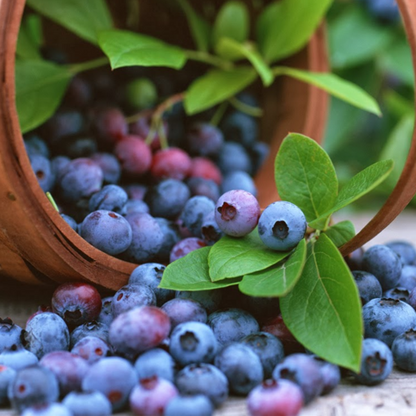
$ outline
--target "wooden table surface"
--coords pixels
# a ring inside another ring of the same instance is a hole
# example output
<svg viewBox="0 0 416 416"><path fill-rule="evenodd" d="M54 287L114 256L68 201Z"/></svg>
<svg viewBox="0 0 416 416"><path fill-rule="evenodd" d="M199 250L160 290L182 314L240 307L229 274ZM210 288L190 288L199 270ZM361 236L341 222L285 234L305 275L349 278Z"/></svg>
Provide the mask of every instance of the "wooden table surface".
<svg viewBox="0 0 416 416"><path fill-rule="evenodd" d="M416 374L409 374L395 369L388 379L379 385L371 387L357 385L347 379L343 379L341 384L330 394L319 398L315 400L301 411L300 416L416 416ZM39 304L48 304L53 289L21 286L10 282L0 282L0 317L10 316L16 323L24 327L27 317L34 312ZM416 245L416 212L405 211L393 223L366 246L384 243L396 239L407 240ZM220 409L216 410L215 416L249 416L244 398L231 397ZM366 214L348 216L354 223L358 232L368 222L371 216ZM13 416L17 414L9 409L0 409L0 416ZM119 416L132 416L132 413L118 413ZM339 220L347 218L346 216L338 216Z"/></svg>

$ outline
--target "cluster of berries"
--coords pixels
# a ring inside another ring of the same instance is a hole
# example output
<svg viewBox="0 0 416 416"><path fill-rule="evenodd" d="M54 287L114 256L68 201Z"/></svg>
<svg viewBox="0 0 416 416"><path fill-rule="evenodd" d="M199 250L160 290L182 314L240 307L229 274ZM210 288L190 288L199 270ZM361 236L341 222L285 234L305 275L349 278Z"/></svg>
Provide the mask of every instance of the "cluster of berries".
<svg viewBox="0 0 416 416"><path fill-rule="evenodd" d="M268 144L258 141L258 124L255 118L233 108L225 113L219 126L213 125L209 120L213 113L208 112L192 117L186 116L181 100L169 107L166 103L175 96L166 86L169 80L160 74L144 72L140 69L127 68L115 74L100 70L92 75L74 78L57 113L36 130L24 135L25 143L32 167L42 189L52 194L65 221L89 243L107 254L135 263L154 261L166 264L196 248L212 244L222 236L213 218L215 204L222 193L238 188L256 195L257 191L253 178L268 154ZM243 93L238 98L247 105L259 105L252 94Z"/></svg>

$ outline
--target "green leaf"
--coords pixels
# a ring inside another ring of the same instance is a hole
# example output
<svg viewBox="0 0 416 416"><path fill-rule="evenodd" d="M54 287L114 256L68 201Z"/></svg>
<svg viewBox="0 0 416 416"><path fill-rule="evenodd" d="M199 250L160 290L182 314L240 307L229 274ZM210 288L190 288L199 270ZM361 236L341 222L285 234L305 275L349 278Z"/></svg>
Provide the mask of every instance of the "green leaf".
<svg viewBox="0 0 416 416"><path fill-rule="evenodd" d="M291 133L283 140L275 160L275 180L278 192L282 199L293 203L299 207L305 215L308 222L312 221L326 213L333 205L336 199L338 191L338 182L333 164L328 155L315 141L301 134Z"/></svg>
<svg viewBox="0 0 416 416"><path fill-rule="evenodd" d="M238 42L244 42L247 38L249 31L249 14L246 5L240 1L229 0L222 6L217 15L213 26L212 41L213 45L217 44L221 38L226 37L233 39Z"/></svg>
<svg viewBox="0 0 416 416"><path fill-rule="evenodd" d="M340 247L347 242L352 239L355 235L355 228L352 222L348 220L344 220L337 223L331 226L324 232L327 237L334 243L336 247Z"/></svg>
<svg viewBox="0 0 416 416"><path fill-rule="evenodd" d="M353 7L348 8L335 19L329 22L328 29L328 35L331 67L334 69L342 69L362 64L374 59L384 50L393 50L391 43L394 37L394 31L386 25L380 25L374 19L370 19L364 8L353 5ZM351 36L351 28L354 28L354 32L360 36Z"/></svg>
<svg viewBox="0 0 416 416"><path fill-rule="evenodd" d="M341 99L350 104L374 114L381 116L381 111L375 99L362 89L353 83L343 79L336 75L331 73L320 73L279 66L273 68L275 75L286 75L318 87L336 97Z"/></svg>
<svg viewBox="0 0 416 416"><path fill-rule="evenodd" d="M222 38L219 42L217 47L218 51L221 51L223 56L242 56L248 59L256 70L257 71L265 86L269 86L273 82L274 78L273 73L270 68L265 62L256 49L254 44L247 42L243 44L229 38Z"/></svg>
<svg viewBox="0 0 416 416"><path fill-rule="evenodd" d="M410 46L406 38L403 36L394 42L389 48L385 48L378 61L383 72L393 74L399 78L403 82L413 89L415 81L414 78L415 77L413 68L412 57Z"/></svg>
<svg viewBox="0 0 416 416"><path fill-rule="evenodd" d="M305 263L306 257L306 242L303 238L290 257L281 264L280 263L265 270L249 274L243 276L243 280L239 284L240 291L250 296L265 297L276 297L286 295L293 287L299 279Z"/></svg>
<svg viewBox="0 0 416 416"><path fill-rule="evenodd" d="M265 269L277 263L288 256L291 252L278 252L267 248L260 239L257 228L254 231L242 238L237 238L226 236L223 237L211 247L211 251L208 258L210 278L213 282L252 273L261 270Z"/></svg>
<svg viewBox="0 0 416 416"><path fill-rule="evenodd" d="M18 60L15 67L16 83L16 103L20 126L22 133L29 131L40 125L53 115L61 101L72 76L72 74L67 68L59 66L50 62L39 60Z"/></svg>
<svg viewBox="0 0 416 416"><path fill-rule="evenodd" d="M193 251L181 258L169 264L164 271L159 287L164 289L193 291L217 289L237 284L241 281L241 278L227 279L220 282L212 282L209 277L208 268L208 257L211 247L204 247Z"/></svg>
<svg viewBox="0 0 416 416"><path fill-rule="evenodd" d="M301 276L292 291L286 296L280 299L281 312L285 323L298 341L306 348L324 359L336 364L358 372L360 367L361 349L363 330L363 325L361 313L361 303L356 285L349 269L337 248L325 234L321 235L316 243L309 243L305 265Z"/></svg>
<svg viewBox="0 0 416 416"><path fill-rule="evenodd" d="M353 202L369 192L385 180L392 170L394 164L392 160L382 160L369 166L357 174L352 178L343 186L338 195L334 205L318 219L309 223L310 227L315 228L320 221L328 216Z"/></svg>
<svg viewBox="0 0 416 416"><path fill-rule="evenodd" d="M245 88L255 80L256 76L256 72L251 67L238 67L227 71L223 70L213 70L195 80L189 87L186 93L184 103L185 109L188 115L192 115L211 107L233 96Z"/></svg>
<svg viewBox="0 0 416 416"><path fill-rule="evenodd" d="M104 0L27 0L26 3L38 12L63 26L85 40L97 45L97 34L102 30L109 29L113 26L110 12Z"/></svg>
<svg viewBox="0 0 416 416"><path fill-rule="evenodd" d="M266 8L258 20L257 29L259 48L266 61L271 62L290 56L304 47L321 22L333 0L281 0L279 6L271 5Z"/></svg>
<svg viewBox="0 0 416 416"><path fill-rule="evenodd" d="M31 37L26 27L21 25L19 32L17 44L16 49L16 54L18 58L29 59L33 60L36 59L41 59L41 56L38 47Z"/></svg>
<svg viewBox="0 0 416 416"><path fill-rule="evenodd" d="M407 158L412 140L412 135L414 128L414 118L413 114L409 114L402 117L391 132L385 145L383 148L379 159L382 160L390 158L394 161L394 166L391 173L387 178L383 185L389 193L396 184L401 174Z"/></svg>
<svg viewBox="0 0 416 416"><path fill-rule="evenodd" d="M155 38L145 35L143 35L128 31L114 29L100 32L98 39L99 45L108 57L110 61L112 69L128 66L160 66L178 69L182 68L186 62L186 56L184 51L178 47L167 44Z"/></svg>
<svg viewBox="0 0 416 416"><path fill-rule="evenodd" d="M186 16L190 30L198 50L202 51L207 52L209 48L210 36L210 27L208 23L193 9L187 0L178 0L179 3Z"/></svg>
<svg viewBox="0 0 416 416"><path fill-rule="evenodd" d="M38 47L42 46L43 42L44 42L41 16L37 14L29 14L25 19L24 23L25 29L26 27L27 32L36 46Z"/></svg>

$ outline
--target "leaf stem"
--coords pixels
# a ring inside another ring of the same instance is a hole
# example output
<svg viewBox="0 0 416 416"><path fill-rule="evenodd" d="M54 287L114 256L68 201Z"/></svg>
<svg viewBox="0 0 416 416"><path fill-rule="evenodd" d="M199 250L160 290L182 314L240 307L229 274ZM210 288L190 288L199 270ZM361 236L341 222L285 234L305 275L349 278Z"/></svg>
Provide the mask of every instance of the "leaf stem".
<svg viewBox="0 0 416 416"><path fill-rule="evenodd" d="M214 126L217 126L221 120L229 104L226 100L219 105L210 121L210 124Z"/></svg>
<svg viewBox="0 0 416 416"><path fill-rule="evenodd" d="M76 64L69 65L69 70L74 74L85 71L93 69L107 65L109 65L109 61L107 57L105 56L96 59Z"/></svg>
<svg viewBox="0 0 416 416"><path fill-rule="evenodd" d="M46 192L46 196L58 213L59 213L59 209L55 201L50 192Z"/></svg>
<svg viewBox="0 0 416 416"><path fill-rule="evenodd" d="M230 104L235 108L240 111L254 117L260 117L263 115L263 111L261 108L255 107L254 107L243 102L235 97L231 97L229 100Z"/></svg>
<svg viewBox="0 0 416 416"><path fill-rule="evenodd" d="M225 70L233 68L233 63L227 60L225 60L216 56L203 51L185 50L184 51L188 59L205 63Z"/></svg>

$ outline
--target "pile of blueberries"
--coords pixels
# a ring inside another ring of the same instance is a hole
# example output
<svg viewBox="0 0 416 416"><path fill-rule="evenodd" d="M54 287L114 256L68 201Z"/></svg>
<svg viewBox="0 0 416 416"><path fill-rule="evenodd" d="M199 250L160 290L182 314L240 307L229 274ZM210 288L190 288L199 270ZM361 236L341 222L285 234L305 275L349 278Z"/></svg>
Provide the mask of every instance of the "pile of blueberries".
<svg viewBox="0 0 416 416"><path fill-rule="evenodd" d="M258 139L258 123L257 118L230 107L217 127L210 122L214 112L208 111L197 116L187 118L181 101L165 109L155 128L154 110L173 93L165 86L169 82L163 77L141 72L140 68L123 71L117 76L102 70L91 76L76 76L71 83L59 111L40 127L24 136L25 143L32 167L42 189L52 194L65 221L89 243L107 254L135 263L154 261L166 264L196 248L213 244L222 236L213 219L214 206L221 194L236 188L244 190L256 196L257 190L253 178L269 153L268 145ZM245 92L238 96L244 106L259 106L253 93Z"/></svg>
<svg viewBox="0 0 416 416"><path fill-rule="evenodd" d="M371 386L381 383L389 376L394 362L400 370L416 372L416 251L413 245L402 240L354 251L347 259L363 303L362 312L365 330L360 373L354 373L325 361L303 348L290 333L280 315L278 298L256 298L242 294L234 286L212 291L176 292L158 287L165 267L162 263L144 263L134 269L126 285L110 296L102 296L98 290L87 283L75 282L61 284L54 291L50 305L42 306L27 319L25 330L7 318L0 321L0 405L10 405L22 416L103 416L131 409L134 415L209 416L226 401L229 395L245 397L248 411L251 416L296 415L306 405L319 396L330 393L344 376L349 381Z"/></svg>

